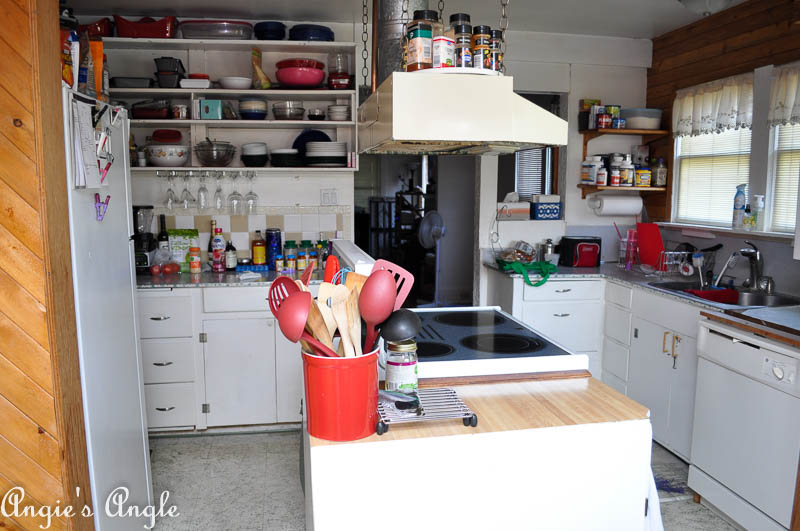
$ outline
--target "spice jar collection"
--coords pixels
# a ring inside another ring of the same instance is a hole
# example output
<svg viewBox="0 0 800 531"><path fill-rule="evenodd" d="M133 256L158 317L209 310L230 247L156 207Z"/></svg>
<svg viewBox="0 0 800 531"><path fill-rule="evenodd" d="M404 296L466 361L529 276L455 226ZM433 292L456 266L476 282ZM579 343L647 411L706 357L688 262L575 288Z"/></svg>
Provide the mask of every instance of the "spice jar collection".
<svg viewBox="0 0 800 531"><path fill-rule="evenodd" d="M493 71L502 74L503 70L503 31L486 25L472 26L470 14L458 13L449 16L449 26L445 28L443 21L440 21L438 12L434 10L418 10L413 12L413 19L408 23L404 45L404 70L408 72L430 69L450 68L454 67Z"/></svg>

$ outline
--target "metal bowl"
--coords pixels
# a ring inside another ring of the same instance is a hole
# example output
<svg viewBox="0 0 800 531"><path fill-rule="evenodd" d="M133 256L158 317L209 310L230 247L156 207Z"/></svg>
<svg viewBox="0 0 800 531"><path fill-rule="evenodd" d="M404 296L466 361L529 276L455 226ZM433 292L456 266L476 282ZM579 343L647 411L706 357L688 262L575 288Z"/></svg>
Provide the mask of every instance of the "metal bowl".
<svg viewBox="0 0 800 531"><path fill-rule="evenodd" d="M294 108L289 110L283 109L273 109L273 113L276 120L302 120L305 113L305 109L301 107L302 108Z"/></svg>

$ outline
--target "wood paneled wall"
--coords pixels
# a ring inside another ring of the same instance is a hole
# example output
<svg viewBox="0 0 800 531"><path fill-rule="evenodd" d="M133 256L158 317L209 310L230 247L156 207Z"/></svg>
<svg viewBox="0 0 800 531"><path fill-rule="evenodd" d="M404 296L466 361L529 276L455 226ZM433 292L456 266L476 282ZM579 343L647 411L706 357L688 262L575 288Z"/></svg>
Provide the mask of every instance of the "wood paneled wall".
<svg viewBox="0 0 800 531"><path fill-rule="evenodd" d="M653 40L653 62L648 72L647 93L647 107L664 109L663 125L671 127L671 112L676 90L741 73L750 72L759 67L771 64L778 65L800 59L800 0L750 0L737 6L710 16L661 36ZM652 155L665 158L670 166L669 190L665 197L651 193L645 200L650 218L669 221L672 189L671 162L673 158L673 139L669 137L650 144Z"/></svg>
<svg viewBox="0 0 800 531"><path fill-rule="evenodd" d="M60 79L58 2L54 0L0 0L4 22L0 40L0 169L0 311L0 498L17 485L25 489L24 505L75 506L79 511L85 503L91 506L82 406L70 261ZM37 529L45 520L33 517L5 518L0 514L0 526L9 529ZM55 519L50 529L93 529L92 519Z"/></svg>

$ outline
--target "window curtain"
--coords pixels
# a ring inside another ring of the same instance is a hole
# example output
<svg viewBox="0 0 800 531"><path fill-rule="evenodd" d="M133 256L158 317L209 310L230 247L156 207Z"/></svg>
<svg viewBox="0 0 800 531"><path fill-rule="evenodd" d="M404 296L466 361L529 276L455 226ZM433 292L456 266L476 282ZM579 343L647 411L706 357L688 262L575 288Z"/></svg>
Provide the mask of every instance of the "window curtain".
<svg viewBox="0 0 800 531"><path fill-rule="evenodd" d="M673 106L673 134L677 137L698 135L742 128L750 129L752 124L753 100L753 74L749 73L730 77L684 89L678 91Z"/></svg>
<svg viewBox="0 0 800 531"><path fill-rule="evenodd" d="M774 68L771 90L771 96L768 122L773 126L800 124L800 66Z"/></svg>

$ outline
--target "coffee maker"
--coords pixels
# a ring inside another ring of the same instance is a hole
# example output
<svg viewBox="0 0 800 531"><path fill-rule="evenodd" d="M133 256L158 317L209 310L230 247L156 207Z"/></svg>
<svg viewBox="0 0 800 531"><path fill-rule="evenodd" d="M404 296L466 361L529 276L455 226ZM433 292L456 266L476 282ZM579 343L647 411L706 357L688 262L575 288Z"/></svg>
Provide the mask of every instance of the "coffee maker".
<svg viewBox="0 0 800 531"><path fill-rule="evenodd" d="M133 221L135 232L132 238L134 242L135 265L137 274L148 272L157 248L157 242L152 232L152 226L154 214L154 207L151 205L133 205Z"/></svg>

